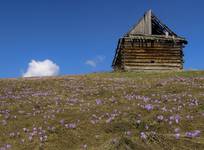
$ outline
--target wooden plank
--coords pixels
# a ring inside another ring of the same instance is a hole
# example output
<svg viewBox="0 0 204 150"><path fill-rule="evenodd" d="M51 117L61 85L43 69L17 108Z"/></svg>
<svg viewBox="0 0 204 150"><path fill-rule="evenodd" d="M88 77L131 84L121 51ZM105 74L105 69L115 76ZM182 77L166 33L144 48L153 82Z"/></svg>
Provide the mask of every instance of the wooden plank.
<svg viewBox="0 0 204 150"><path fill-rule="evenodd" d="M182 52L182 50L178 48L165 48L167 49L163 48L147 48L145 49L141 48L137 48L135 49L123 49L124 52L170 52L168 53L175 52Z"/></svg>
<svg viewBox="0 0 204 150"><path fill-rule="evenodd" d="M167 67L179 67L183 64L177 63L125 63L125 66L157 66L162 67L160 66Z"/></svg>
<svg viewBox="0 0 204 150"><path fill-rule="evenodd" d="M129 33L130 34L147 34L151 35L152 33L151 18L151 10L147 12L144 16L144 17L140 19L140 20L133 28Z"/></svg>
<svg viewBox="0 0 204 150"><path fill-rule="evenodd" d="M172 57L168 57L164 56L166 57L157 56L159 57L155 56L124 56L124 59L140 59L138 60L142 59L140 60L145 59L150 59L155 60L153 59L162 60L182 60L182 57L181 56L175 57L176 56Z"/></svg>
<svg viewBox="0 0 204 150"><path fill-rule="evenodd" d="M125 60L184 60L180 57L150 57L152 56L148 57L134 56L127 56L126 55Z"/></svg>
<svg viewBox="0 0 204 150"><path fill-rule="evenodd" d="M146 49L151 48L156 48L167 49L174 48L183 49L183 47L179 47L169 46L150 46L152 47L148 46L142 45L144 46L140 45L141 46L137 45L139 46L125 45L123 45L119 48L128 49L133 49L142 48Z"/></svg>
<svg viewBox="0 0 204 150"><path fill-rule="evenodd" d="M161 55L159 54L164 55L180 55L183 53L179 52L151 52L153 51L147 52L135 51L133 52L125 52L125 55L138 55L142 54L151 55Z"/></svg>
<svg viewBox="0 0 204 150"><path fill-rule="evenodd" d="M149 57L150 56L155 57L153 56L158 57L168 57L166 58L171 57L180 57L178 56L182 57L182 55L180 54L154 54L142 53L138 54L140 53L134 54L136 53L128 54L128 53L124 55L129 57L130 56L141 56L145 57L145 56Z"/></svg>
<svg viewBox="0 0 204 150"><path fill-rule="evenodd" d="M127 59L126 58L125 63L153 63L151 62L158 63L182 63L182 60L163 60L149 59Z"/></svg>
<svg viewBox="0 0 204 150"><path fill-rule="evenodd" d="M152 47L153 48L178 48L182 49L183 47L183 45L178 45L168 44L164 44L158 45L154 44L150 45L152 44L142 43L134 43L128 42L130 43L125 43L121 45L121 48L140 48L141 47L148 48Z"/></svg>
<svg viewBox="0 0 204 150"><path fill-rule="evenodd" d="M182 67L147 67L141 66L137 67L139 66L135 67L125 66L125 68L123 69L127 70L131 70L129 71L134 70L182 70Z"/></svg>

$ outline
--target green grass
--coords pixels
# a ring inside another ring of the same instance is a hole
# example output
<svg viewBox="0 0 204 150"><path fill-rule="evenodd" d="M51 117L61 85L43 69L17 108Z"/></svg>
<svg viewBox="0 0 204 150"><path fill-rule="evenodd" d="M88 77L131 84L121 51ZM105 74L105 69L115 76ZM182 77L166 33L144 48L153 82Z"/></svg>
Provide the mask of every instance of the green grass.
<svg viewBox="0 0 204 150"><path fill-rule="evenodd" d="M183 72L127 72L105 73L98 73L76 76L50 77L51 78L3 79L0 80L0 148L10 144L12 149L17 150L37 149L54 150L80 149L101 150L112 150L116 149L123 150L139 149L156 150L160 149L179 150L204 149L204 71L187 71ZM191 138L186 137L185 132L198 130L202 133L199 136ZM174 119L170 125L170 116L180 115L180 119L177 124ZM148 111L142 107L148 104L153 105L153 110ZM180 139L175 138L175 128L179 128ZM71 123L76 124L76 128L66 128L65 124L69 125ZM143 140L140 136L141 132L144 132L147 138ZM164 118L162 121L158 121L157 116L162 114ZM96 99L100 99L101 104L96 104ZM64 119L64 124L59 122ZM167 111L161 111L165 107ZM25 132L23 128L30 130ZM32 136L32 140L29 140L29 136ZM136 123L138 119L141 123ZM42 136L43 140L39 140Z"/></svg>

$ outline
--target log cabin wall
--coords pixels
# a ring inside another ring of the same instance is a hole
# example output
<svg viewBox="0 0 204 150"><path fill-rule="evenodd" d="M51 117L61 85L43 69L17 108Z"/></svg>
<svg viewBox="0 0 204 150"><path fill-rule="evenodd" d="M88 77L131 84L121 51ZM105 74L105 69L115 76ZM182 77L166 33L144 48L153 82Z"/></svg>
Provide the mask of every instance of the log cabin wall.
<svg viewBox="0 0 204 150"><path fill-rule="evenodd" d="M164 40L158 40L160 41L154 40L148 40L142 39L144 40L138 39L124 39L123 43L121 46L121 50L120 55L123 55L122 63L121 69L128 70L179 70L183 69L183 44L179 42L170 41Z"/></svg>

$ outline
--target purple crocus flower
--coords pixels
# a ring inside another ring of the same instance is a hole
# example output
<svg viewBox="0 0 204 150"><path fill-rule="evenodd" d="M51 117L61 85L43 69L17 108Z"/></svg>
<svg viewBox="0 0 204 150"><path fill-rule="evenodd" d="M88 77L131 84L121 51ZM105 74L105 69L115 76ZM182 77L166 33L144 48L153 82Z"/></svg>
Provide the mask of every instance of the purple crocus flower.
<svg viewBox="0 0 204 150"><path fill-rule="evenodd" d="M159 121L163 121L164 118L163 115L159 115L158 117L157 115L157 120Z"/></svg>
<svg viewBox="0 0 204 150"><path fill-rule="evenodd" d="M149 127L146 123L145 128L147 131L149 128Z"/></svg>
<svg viewBox="0 0 204 150"><path fill-rule="evenodd" d="M141 122L141 120L136 120L136 124L140 124Z"/></svg>
<svg viewBox="0 0 204 150"><path fill-rule="evenodd" d="M131 131L128 131L124 133L128 136L131 136Z"/></svg>
<svg viewBox="0 0 204 150"><path fill-rule="evenodd" d="M147 135L143 132L141 132L140 135L141 139L145 140L146 138L147 140Z"/></svg>
<svg viewBox="0 0 204 150"><path fill-rule="evenodd" d="M146 104L144 108L149 111L150 111L154 108L153 107L151 104L147 104L147 106Z"/></svg>
<svg viewBox="0 0 204 150"><path fill-rule="evenodd" d="M162 111L165 112L167 111L166 107L161 108Z"/></svg>
<svg viewBox="0 0 204 150"><path fill-rule="evenodd" d="M25 139L21 139L21 143L22 145L25 141Z"/></svg>
<svg viewBox="0 0 204 150"><path fill-rule="evenodd" d="M0 147L0 150L6 150L6 148L4 147Z"/></svg>
<svg viewBox="0 0 204 150"><path fill-rule="evenodd" d="M193 116L188 115L185 117L189 120L192 120L193 118Z"/></svg>
<svg viewBox="0 0 204 150"><path fill-rule="evenodd" d="M175 130L175 133L177 133L181 130L179 128L175 128L174 132Z"/></svg>
<svg viewBox="0 0 204 150"><path fill-rule="evenodd" d="M96 99L96 103L97 105L101 105L102 103L103 102L99 99Z"/></svg>
<svg viewBox="0 0 204 150"><path fill-rule="evenodd" d="M178 125L180 118L180 116L179 115L175 115L175 121Z"/></svg>
<svg viewBox="0 0 204 150"><path fill-rule="evenodd" d="M43 141L43 137L41 135L40 138L39 138L42 143Z"/></svg>
<svg viewBox="0 0 204 150"><path fill-rule="evenodd" d="M186 137L191 138L192 138L192 132L186 132L185 135Z"/></svg>
<svg viewBox="0 0 204 150"><path fill-rule="evenodd" d="M176 133L175 136L176 139L179 139L180 137L180 133Z"/></svg>
<svg viewBox="0 0 204 150"><path fill-rule="evenodd" d="M14 137L15 135L14 131L13 133L12 131L9 135L10 137Z"/></svg>
<svg viewBox="0 0 204 150"><path fill-rule="evenodd" d="M33 137L31 136L28 137L29 141L32 141Z"/></svg>
<svg viewBox="0 0 204 150"><path fill-rule="evenodd" d="M60 122L61 125L64 125L65 120L63 119L61 119Z"/></svg>
<svg viewBox="0 0 204 150"><path fill-rule="evenodd" d="M187 132L185 133L186 137L190 138L199 137L201 132L198 130L194 130L196 131Z"/></svg>
<svg viewBox="0 0 204 150"><path fill-rule="evenodd" d="M67 128L74 129L76 128L76 124L74 123L68 123L70 124L65 124L66 129Z"/></svg>
<svg viewBox="0 0 204 150"><path fill-rule="evenodd" d="M113 120L111 116L110 119L109 117L106 121L106 123L109 123Z"/></svg>
<svg viewBox="0 0 204 150"><path fill-rule="evenodd" d="M172 121L169 121L169 125L172 125Z"/></svg>
<svg viewBox="0 0 204 150"><path fill-rule="evenodd" d="M201 132L199 130L195 130L192 134L193 137L199 137Z"/></svg>
<svg viewBox="0 0 204 150"><path fill-rule="evenodd" d="M87 149L87 144L84 144L83 147L83 149Z"/></svg>
<svg viewBox="0 0 204 150"><path fill-rule="evenodd" d="M11 148L11 144L6 144L5 147L6 149L10 149Z"/></svg>
<svg viewBox="0 0 204 150"><path fill-rule="evenodd" d="M174 120L174 116L170 116L169 119L169 120L173 121Z"/></svg>
<svg viewBox="0 0 204 150"><path fill-rule="evenodd" d="M76 124L74 123L70 123L69 126L69 128L73 128L71 129L76 128Z"/></svg>
<svg viewBox="0 0 204 150"><path fill-rule="evenodd" d="M25 132L26 132L30 131L26 128L23 128L24 133Z"/></svg>

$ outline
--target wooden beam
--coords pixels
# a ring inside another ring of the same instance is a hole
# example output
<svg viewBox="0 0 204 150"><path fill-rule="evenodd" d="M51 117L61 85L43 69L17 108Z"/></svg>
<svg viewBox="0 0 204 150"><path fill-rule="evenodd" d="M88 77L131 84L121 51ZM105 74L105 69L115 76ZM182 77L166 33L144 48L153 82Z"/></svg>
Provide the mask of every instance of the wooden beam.
<svg viewBox="0 0 204 150"><path fill-rule="evenodd" d="M159 66L160 67L179 67L182 65L179 63L125 63L125 66L142 66L155 67Z"/></svg>
<svg viewBox="0 0 204 150"><path fill-rule="evenodd" d="M129 59L133 60L131 59L137 59L139 60L142 59L140 60L145 59L152 59L155 60L153 59L160 60L180 60L183 58L180 56L172 57L168 57L164 56L166 57L156 56L126 56L123 58L128 60Z"/></svg>
<svg viewBox="0 0 204 150"><path fill-rule="evenodd" d="M139 66L135 67L125 66L125 68L123 68L127 71L129 71L134 70L132 71L137 70L182 70L182 68L180 67L142 67L144 66L137 67Z"/></svg>
<svg viewBox="0 0 204 150"><path fill-rule="evenodd" d="M182 63L182 60L166 60L152 59L127 59L126 58L125 63Z"/></svg>

